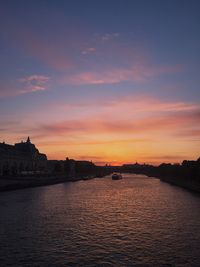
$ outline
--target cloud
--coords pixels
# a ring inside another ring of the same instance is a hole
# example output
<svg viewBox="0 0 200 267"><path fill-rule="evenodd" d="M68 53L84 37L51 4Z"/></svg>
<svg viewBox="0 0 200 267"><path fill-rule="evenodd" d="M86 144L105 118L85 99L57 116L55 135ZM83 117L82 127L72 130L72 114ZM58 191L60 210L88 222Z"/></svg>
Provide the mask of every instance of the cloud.
<svg viewBox="0 0 200 267"><path fill-rule="evenodd" d="M81 73L63 77L61 80L62 83L67 84L79 85L90 84L98 85L105 84L116 84L122 82L128 81L137 82L146 82L153 78L164 74L168 74L175 73L181 70L182 66L178 65L174 66L160 67L151 66L142 64L137 64L129 68L111 68L106 70L98 71L93 71L81 72Z"/></svg>
<svg viewBox="0 0 200 267"><path fill-rule="evenodd" d="M76 158L80 155L88 155L88 159L92 159L93 154L100 159L94 158L94 161L100 164L106 162L111 162L115 164L137 160L152 163L178 161L198 153L197 143L192 140L197 139L200 129L199 125L200 117L200 107L194 103L174 102L163 102L156 99L146 100L146 104L142 100L137 104L138 98L134 103L132 98L127 105L124 99L121 106L120 102L110 102L110 107L107 103L99 113L90 114L88 113L83 116L79 116L79 111L76 117L72 118L71 112L68 119L60 119L56 117L56 121L50 120L50 122L39 122L36 124L21 124L18 128L11 124L7 131L12 133L13 138L31 134L31 136L36 142L41 150L48 154L49 158L63 158L67 156ZM2 130L2 138L6 138L6 132ZM83 108L89 108L85 105ZM50 113L48 117L52 118Z"/></svg>
<svg viewBox="0 0 200 267"><path fill-rule="evenodd" d="M79 136L83 134L88 135L98 134L99 135L115 135L121 134L137 136L137 135L150 137L162 134L163 138L167 135L174 136L181 135L191 127L198 124L200 120L200 111L171 112L167 114L155 115L152 116L150 115L143 118L134 119L122 118L119 119L114 116L111 118L107 117L101 118L100 116L83 119L78 119L62 121L49 124L44 124L32 130L35 134L39 133L40 137L53 136L63 136L68 137L76 134Z"/></svg>
<svg viewBox="0 0 200 267"><path fill-rule="evenodd" d="M170 102L147 96L132 96L119 99L114 99L102 101L94 100L92 103L88 102L69 104L58 103L50 109L56 110L66 119L57 119L56 122L42 123L35 128L30 130L39 138L47 137L65 138L77 137L76 141L79 145L80 138L89 145L98 144L119 144L131 143L148 140L153 141L157 136L160 139L171 137L178 139L197 137L200 129L199 125L200 117L200 107L197 103L176 101ZM89 106L92 112L87 111ZM96 138L97 135L102 137Z"/></svg>
<svg viewBox="0 0 200 267"><path fill-rule="evenodd" d="M50 77L45 75L31 75L29 76L28 76L17 79L17 83L13 81L9 81L9 83L5 85L1 85L0 90L0 98L12 97L24 94L30 93L47 90L49 87L49 85Z"/></svg>
<svg viewBox="0 0 200 267"><path fill-rule="evenodd" d="M50 79L50 77L42 75L30 75L32 76L28 76L18 79L18 82L22 83L24 87L24 88L18 91L18 94L33 93L31 92L43 91L47 89L48 87L47 85Z"/></svg>
<svg viewBox="0 0 200 267"><path fill-rule="evenodd" d="M84 49L81 53L84 55L90 54L96 52L96 48L94 47L91 47Z"/></svg>
<svg viewBox="0 0 200 267"><path fill-rule="evenodd" d="M90 146L97 145L121 144L124 145L122 144L140 143L144 143L153 141L153 140L145 138L129 138L125 139L117 139L99 140L97 139L93 140L69 140L71 141L67 143L67 146L84 145ZM46 141L44 140L38 143L44 147L45 146L49 146L49 145L57 147L63 147L66 145L66 141Z"/></svg>
<svg viewBox="0 0 200 267"><path fill-rule="evenodd" d="M38 61L46 66L58 71L65 71L69 69L74 66L74 61L71 56L71 51L80 41L79 36L72 40L73 36L74 38L73 30L66 26L62 30L62 34L60 28L56 32L51 30L50 36L48 29L41 27L41 30L35 29L29 24L20 23L20 20L14 22L10 20L8 15L8 20L4 21L6 30L2 32L11 45L18 49L20 55L21 51L24 55L28 55L36 61Z"/></svg>
<svg viewBox="0 0 200 267"><path fill-rule="evenodd" d="M196 127L192 127L189 129L184 130L183 132L179 133L179 136L183 137L192 138L190 137L197 138L198 138L197 141L200 140L200 128L198 128L198 124ZM200 118L199 121L200 123Z"/></svg>
<svg viewBox="0 0 200 267"><path fill-rule="evenodd" d="M119 37L120 35L121 34L116 32L114 33L105 33L105 34L100 36L101 40L104 42L112 40Z"/></svg>
<svg viewBox="0 0 200 267"><path fill-rule="evenodd" d="M89 145L98 144L120 144L142 142L149 140L153 141L156 136L162 139L168 136L180 139L187 138L198 137L200 129L199 125L200 119L200 106L195 103L172 101L174 102L160 100L156 98L145 96L131 96L118 99L105 100L105 102L95 100L91 105L92 112L88 112L88 106L90 106L90 101L88 102L69 104L57 103L55 106L45 107L45 110L49 110L43 119L41 117L39 112L35 114L38 122L36 126L32 126L20 127L21 133L26 132L32 132L34 136L40 139L49 137L50 139L76 137L77 144L86 143ZM34 77L24 77L22 81L29 81L38 76ZM42 77L42 81L48 79ZM94 110L92 105L96 106ZM52 118L56 118L55 122ZM59 119L61 117L66 119ZM45 122L43 122L45 117Z"/></svg>
<svg viewBox="0 0 200 267"><path fill-rule="evenodd" d="M74 111L82 113L90 107L96 113L100 113L99 117L100 116L105 117L111 117L114 115L119 118L121 114L127 117L131 117L130 116L134 117L139 115L140 117L147 114L154 113L154 115L160 113L165 113L192 111L198 110L200 107L198 103L191 102L177 101L166 101L147 95L135 95L123 96L125 97L120 96L120 100L115 94L110 98L99 98L101 97L96 98L92 97L92 99L88 97L87 99L77 101L73 103L67 103L63 101L56 102L51 104L50 107L61 111L59 112L71 111L71 115ZM125 111L122 113L121 111Z"/></svg>
<svg viewBox="0 0 200 267"><path fill-rule="evenodd" d="M109 110L115 114L118 114L118 111L123 110L125 110L127 114L134 115L139 114L140 116L144 114L164 114L168 113L179 112L196 111L200 109L200 108L199 104L191 102L177 101L164 101L157 98L146 95L141 95L131 96L132 95L121 98L120 100L115 99L111 101L106 101L102 103L98 103L102 106L103 104L108 115L109 111ZM96 103L95 103L96 107L98 104Z"/></svg>
<svg viewBox="0 0 200 267"><path fill-rule="evenodd" d="M19 79L20 82L34 82L36 81L38 83L44 83L48 81L49 79L49 77L48 76L40 75L32 75L30 76L24 77Z"/></svg>

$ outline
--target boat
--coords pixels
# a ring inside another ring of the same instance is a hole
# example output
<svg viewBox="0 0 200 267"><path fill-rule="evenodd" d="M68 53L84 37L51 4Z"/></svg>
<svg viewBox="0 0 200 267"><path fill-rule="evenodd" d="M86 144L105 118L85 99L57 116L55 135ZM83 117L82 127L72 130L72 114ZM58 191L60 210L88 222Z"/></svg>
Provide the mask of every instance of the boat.
<svg viewBox="0 0 200 267"><path fill-rule="evenodd" d="M120 174L114 173L112 176L112 180L118 180L122 179L122 175Z"/></svg>

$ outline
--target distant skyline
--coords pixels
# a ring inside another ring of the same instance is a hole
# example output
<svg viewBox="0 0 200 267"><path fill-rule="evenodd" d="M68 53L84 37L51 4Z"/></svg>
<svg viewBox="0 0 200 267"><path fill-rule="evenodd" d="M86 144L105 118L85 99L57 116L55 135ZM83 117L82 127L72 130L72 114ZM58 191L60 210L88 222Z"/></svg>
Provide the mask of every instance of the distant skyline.
<svg viewBox="0 0 200 267"><path fill-rule="evenodd" d="M18 1L2 0L0 6L0 142L15 143L30 136L33 143L51 159L65 159L65 157L92 161L98 164L115 164L132 163L136 161L157 164L164 162L180 162L184 159L197 159L200 155L200 50L200 0L170 0L166 1L148 0L70 1L60 0L56 1L44 0L27 1L23 0Z"/></svg>

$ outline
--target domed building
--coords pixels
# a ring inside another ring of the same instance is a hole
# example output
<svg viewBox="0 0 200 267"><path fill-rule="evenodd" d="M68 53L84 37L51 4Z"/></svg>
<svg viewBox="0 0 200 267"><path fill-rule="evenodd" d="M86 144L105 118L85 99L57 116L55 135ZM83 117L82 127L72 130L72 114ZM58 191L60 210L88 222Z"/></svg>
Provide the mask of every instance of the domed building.
<svg viewBox="0 0 200 267"><path fill-rule="evenodd" d="M15 145L6 144L5 142L1 143L0 144L0 176L8 176L23 175L38 174L46 171L47 165L47 156L44 154L39 152L39 151L35 146L35 145L31 143L30 139L28 136L27 141L14 144Z"/></svg>

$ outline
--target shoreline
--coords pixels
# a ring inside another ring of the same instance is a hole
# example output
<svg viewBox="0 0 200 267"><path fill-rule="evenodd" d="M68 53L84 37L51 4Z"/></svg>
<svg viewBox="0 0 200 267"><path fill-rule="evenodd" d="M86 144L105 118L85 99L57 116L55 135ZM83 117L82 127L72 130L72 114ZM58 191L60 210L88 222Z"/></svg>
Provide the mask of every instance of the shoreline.
<svg viewBox="0 0 200 267"><path fill-rule="evenodd" d="M185 189L191 192L199 193L200 195L200 184L195 180L189 180L172 177L166 177L166 176L161 178L161 176L159 175L154 175L154 176L142 173L148 177L152 178L156 178L163 182L170 184L174 186L180 187Z"/></svg>
<svg viewBox="0 0 200 267"><path fill-rule="evenodd" d="M55 176L57 175L50 177L24 177L19 178L21 177L14 178L16 177L10 178L0 178L0 193L3 192L12 191L29 188L52 185L57 184L69 182L75 182L83 180L88 180L96 178L101 178L97 175L95 175L80 177L71 177L71 178L64 176ZM103 175L102 177L106 176L107 174Z"/></svg>
<svg viewBox="0 0 200 267"><path fill-rule="evenodd" d="M166 178L160 178L159 177L160 181L168 183L172 185L180 187L192 192L199 193L200 195L200 185L197 181L193 180L176 179L167 177L168 178L164 177Z"/></svg>

